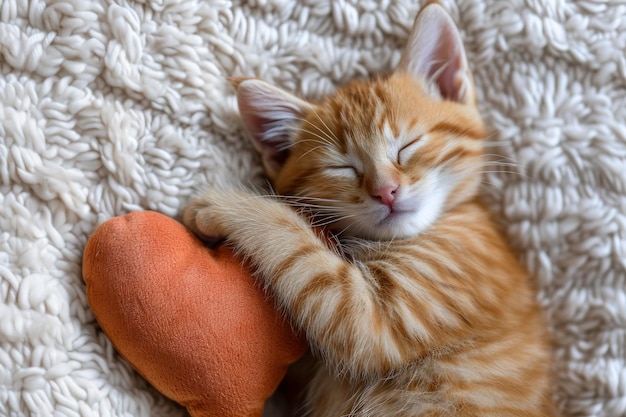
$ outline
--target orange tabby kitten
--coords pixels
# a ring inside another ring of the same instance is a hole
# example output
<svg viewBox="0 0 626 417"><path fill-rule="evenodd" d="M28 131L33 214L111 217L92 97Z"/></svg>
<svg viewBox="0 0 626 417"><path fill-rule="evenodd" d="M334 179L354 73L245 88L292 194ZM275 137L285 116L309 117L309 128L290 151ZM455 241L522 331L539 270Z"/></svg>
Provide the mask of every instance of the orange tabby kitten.
<svg viewBox="0 0 626 417"><path fill-rule="evenodd" d="M544 324L528 278L476 197L484 164L482 141L486 133L475 105L473 85L461 39L450 17L435 3L421 10L398 68L389 77L351 83L317 105L304 101L257 79L237 80L238 100L244 124L262 156L268 177L281 197L259 197L243 191L209 190L193 201L184 214L185 223L202 236L222 236L252 263L261 281L295 325L305 333L313 351L321 363L308 390L308 405L312 416L552 416L549 345ZM337 248L317 236L311 224L323 224L338 237Z"/></svg>

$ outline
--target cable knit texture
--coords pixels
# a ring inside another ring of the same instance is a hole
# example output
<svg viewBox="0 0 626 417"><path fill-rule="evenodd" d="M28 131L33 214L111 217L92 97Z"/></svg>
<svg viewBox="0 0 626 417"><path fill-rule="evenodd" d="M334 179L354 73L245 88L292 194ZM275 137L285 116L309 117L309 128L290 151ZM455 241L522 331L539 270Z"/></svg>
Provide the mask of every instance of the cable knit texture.
<svg viewBox="0 0 626 417"><path fill-rule="evenodd" d="M81 273L81 255L88 237L103 220L132 211L150 209L176 217L192 192L204 184L218 181L259 182L259 161L242 133L234 93L225 78L232 75L259 76L289 91L315 100L351 79L389 72L397 62L420 3L412 0L93 0L2 0L0 10L0 416L182 416L184 411L149 387L116 353L97 327L87 305ZM504 166L488 173L484 192L520 256L536 278L540 299L556 337L557 401L566 416L626 416L626 57L626 8L621 1L575 0L461 0L442 2L461 29L477 87L481 110L493 132L490 144Z"/></svg>

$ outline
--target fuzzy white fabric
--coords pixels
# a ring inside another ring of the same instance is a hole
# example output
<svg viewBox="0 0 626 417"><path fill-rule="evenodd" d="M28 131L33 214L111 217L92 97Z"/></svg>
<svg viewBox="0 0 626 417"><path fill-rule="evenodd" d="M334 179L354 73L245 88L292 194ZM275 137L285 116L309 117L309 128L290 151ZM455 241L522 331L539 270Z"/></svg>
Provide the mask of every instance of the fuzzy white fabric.
<svg viewBox="0 0 626 417"><path fill-rule="evenodd" d="M153 390L116 354L107 338L99 331L87 306L81 274L81 254L88 236L103 220L135 210L151 209L176 217L195 187L224 179L247 182L259 175L259 162L242 134L232 90L225 79L232 75L255 75L314 100L350 79L391 71L420 5L412 0L251 0L247 2L218 0L3 0L0 4L0 364L0 416L183 416L183 410ZM482 111L493 132L494 151L516 164L515 173L489 173L491 201L509 236L537 280L542 302L556 337L558 403L566 416L626 416L626 8L621 1L579 0L470 0L444 3L461 28L476 81Z"/></svg>

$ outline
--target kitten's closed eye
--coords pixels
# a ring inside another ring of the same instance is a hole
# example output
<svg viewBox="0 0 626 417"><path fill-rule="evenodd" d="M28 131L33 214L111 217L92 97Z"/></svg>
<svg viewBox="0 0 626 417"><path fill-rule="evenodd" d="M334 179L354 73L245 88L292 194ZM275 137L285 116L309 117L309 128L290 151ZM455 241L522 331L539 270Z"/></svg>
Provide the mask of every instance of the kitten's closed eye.
<svg viewBox="0 0 626 417"><path fill-rule="evenodd" d="M402 166L406 165L417 150L422 146L423 136L419 136L402 147L398 152L397 159L397 163Z"/></svg>
<svg viewBox="0 0 626 417"><path fill-rule="evenodd" d="M348 165L343 165L339 166L328 166L327 171L330 175L337 176L347 178L360 178L361 174L355 167Z"/></svg>

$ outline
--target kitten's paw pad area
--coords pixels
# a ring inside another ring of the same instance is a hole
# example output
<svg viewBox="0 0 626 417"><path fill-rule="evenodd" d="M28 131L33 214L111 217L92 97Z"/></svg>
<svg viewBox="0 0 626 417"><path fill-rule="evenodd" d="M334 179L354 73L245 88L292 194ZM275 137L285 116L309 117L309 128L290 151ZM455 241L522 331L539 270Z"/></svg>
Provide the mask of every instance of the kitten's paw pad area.
<svg viewBox="0 0 626 417"><path fill-rule="evenodd" d="M211 206L206 204L205 200L196 199L186 208L183 214L183 223L201 240L209 246L217 246L225 240L225 234L218 225Z"/></svg>

